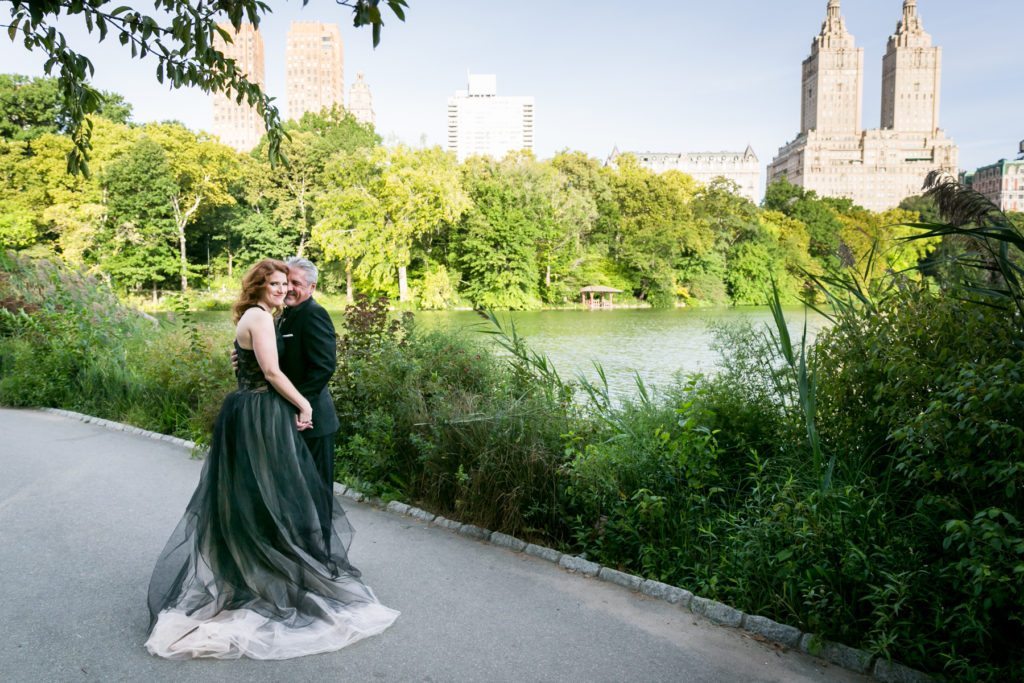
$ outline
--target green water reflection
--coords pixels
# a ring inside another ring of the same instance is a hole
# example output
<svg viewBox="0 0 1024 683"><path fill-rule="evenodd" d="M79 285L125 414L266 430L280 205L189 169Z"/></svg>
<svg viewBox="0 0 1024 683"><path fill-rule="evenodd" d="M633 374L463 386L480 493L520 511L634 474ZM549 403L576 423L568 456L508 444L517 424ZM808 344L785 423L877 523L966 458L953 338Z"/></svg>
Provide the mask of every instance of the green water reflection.
<svg viewBox="0 0 1024 683"><path fill-rule="evenodd" d="M498 315L504 323L511 319L533 349L548 356L564 378L570 379L580 375L596 381L595 361L604 367L612 394L621 397L635 392L634 372L649 386L655 387L668 385L677 373L714 372L721 360L712 347L712 324L747 321L761 327L772 322L768 307L739 307L734 308L671 309L570 310L505 313ZM416 323L426 329L444 329L489 339L478 331L488 325L479 315L467 311L417 312ZM804 321L804 308L792 307L785 311L791 334L798 340ZM201 312L196 314L198 321L227 329L231 321L228 312ZM807 317L809 338L828 322L821 316L809 310ZM342 316L340 311L331 311L337 325L341 328Z"/></svg>

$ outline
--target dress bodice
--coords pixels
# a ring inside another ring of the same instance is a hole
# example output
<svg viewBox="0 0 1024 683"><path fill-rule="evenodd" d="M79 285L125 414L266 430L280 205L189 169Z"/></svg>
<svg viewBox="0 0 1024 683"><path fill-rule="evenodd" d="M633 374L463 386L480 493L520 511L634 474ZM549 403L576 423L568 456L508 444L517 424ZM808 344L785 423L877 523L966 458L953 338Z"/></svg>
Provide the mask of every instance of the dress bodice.
<svg viewBox="0 0 1024 683"><path fill-rule="evenodd" d="M269 388L269 384L264 375L253 350L243 348L235 341L238 362L235 372L239 391L266 392Z"/></svg>

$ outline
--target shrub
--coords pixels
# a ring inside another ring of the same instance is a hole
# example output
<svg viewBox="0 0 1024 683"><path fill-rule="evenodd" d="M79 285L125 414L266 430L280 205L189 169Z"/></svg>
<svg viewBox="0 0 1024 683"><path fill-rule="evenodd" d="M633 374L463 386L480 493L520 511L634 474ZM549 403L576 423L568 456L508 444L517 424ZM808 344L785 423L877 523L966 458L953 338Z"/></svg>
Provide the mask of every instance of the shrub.
<svg viewBox="0 0 1024 683"><path fill-rule="evenodd" d="M230 368L226 352L219 358L211 352L211 344L185 314L185 325L168 324L161 327L122 305L103 283L90 276L43 261L7 256L0 263L0 298L5 303L0 310L0 403L7 405L61 407L130 423L152 430L200 440L209 431L217 406L230 388Z"/></svg>

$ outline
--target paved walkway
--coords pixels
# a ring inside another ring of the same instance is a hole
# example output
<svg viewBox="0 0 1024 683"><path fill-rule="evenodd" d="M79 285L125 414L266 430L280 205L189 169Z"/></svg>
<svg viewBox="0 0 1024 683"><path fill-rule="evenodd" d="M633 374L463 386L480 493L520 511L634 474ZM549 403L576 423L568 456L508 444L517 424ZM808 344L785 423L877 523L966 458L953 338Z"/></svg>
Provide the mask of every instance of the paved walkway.
<svg viewBox="0 0 1024 683"><path fill-rule="evenodd" d="M610 584L567 573L551 563L475 541L406 517L348 501L344 504L357 531L351 557L384 603L403 612L396 624L385 633L337 652L280 662L259 662L250 660L169 662L149 656L143 648L148 620L144 599L152 565L196 485L201 466L180 447L42 412L0 409L0 680L11 681L485 681L860 681L864 678L796 652L781 652L736 630L718 627L681 609Z"/></svg>

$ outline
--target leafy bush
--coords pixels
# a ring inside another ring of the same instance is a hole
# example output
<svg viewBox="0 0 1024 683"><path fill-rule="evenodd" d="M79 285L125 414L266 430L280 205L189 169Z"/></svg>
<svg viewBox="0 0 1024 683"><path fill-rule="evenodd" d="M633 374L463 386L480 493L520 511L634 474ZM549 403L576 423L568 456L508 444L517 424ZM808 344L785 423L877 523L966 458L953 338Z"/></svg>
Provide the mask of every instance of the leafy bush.
<svg viewBox="0 0 1024 683"><path fill-rule="evenodd" d="M202 337L186 313L185 324L161 326L122 306L110 290L95 278L48 263L7 255L0 263L0 404L16 406L44 406L61 407L126 422L157 431L200 440L208 432L221 399L230 389L230 368L226 352L219 358L211 354L211 342Z"/></svg>
<svg viewBox="0 0 1024 683"><path fill-rule="evenodd" d="M570 440L571 461L566 467L568 501L577 546L598 562L631 570L664 581L690 585L699 572L701 536L723 491L717 466L718 450L714 435L705 425L693 399L679 406L642 401L602 410L602 421L591 425L591 433L577 432Z"/></svg>
<svg viewBox="0 0 1024 683"><path fill-rule="evenodd" d="M343 425L338 440L337 473L341 478L378 494L399 495L420 501L438 512L490 527L539 537L559 525L555 504L557 467L561 459L560 435L565 431L560 409L552 411L543 391L518 383L481 343L458 336L416 330L408 316L401 322L389 319L385 301L362 299L345 311L345 334L339 342L339 367L331 386Z"/></svg>

